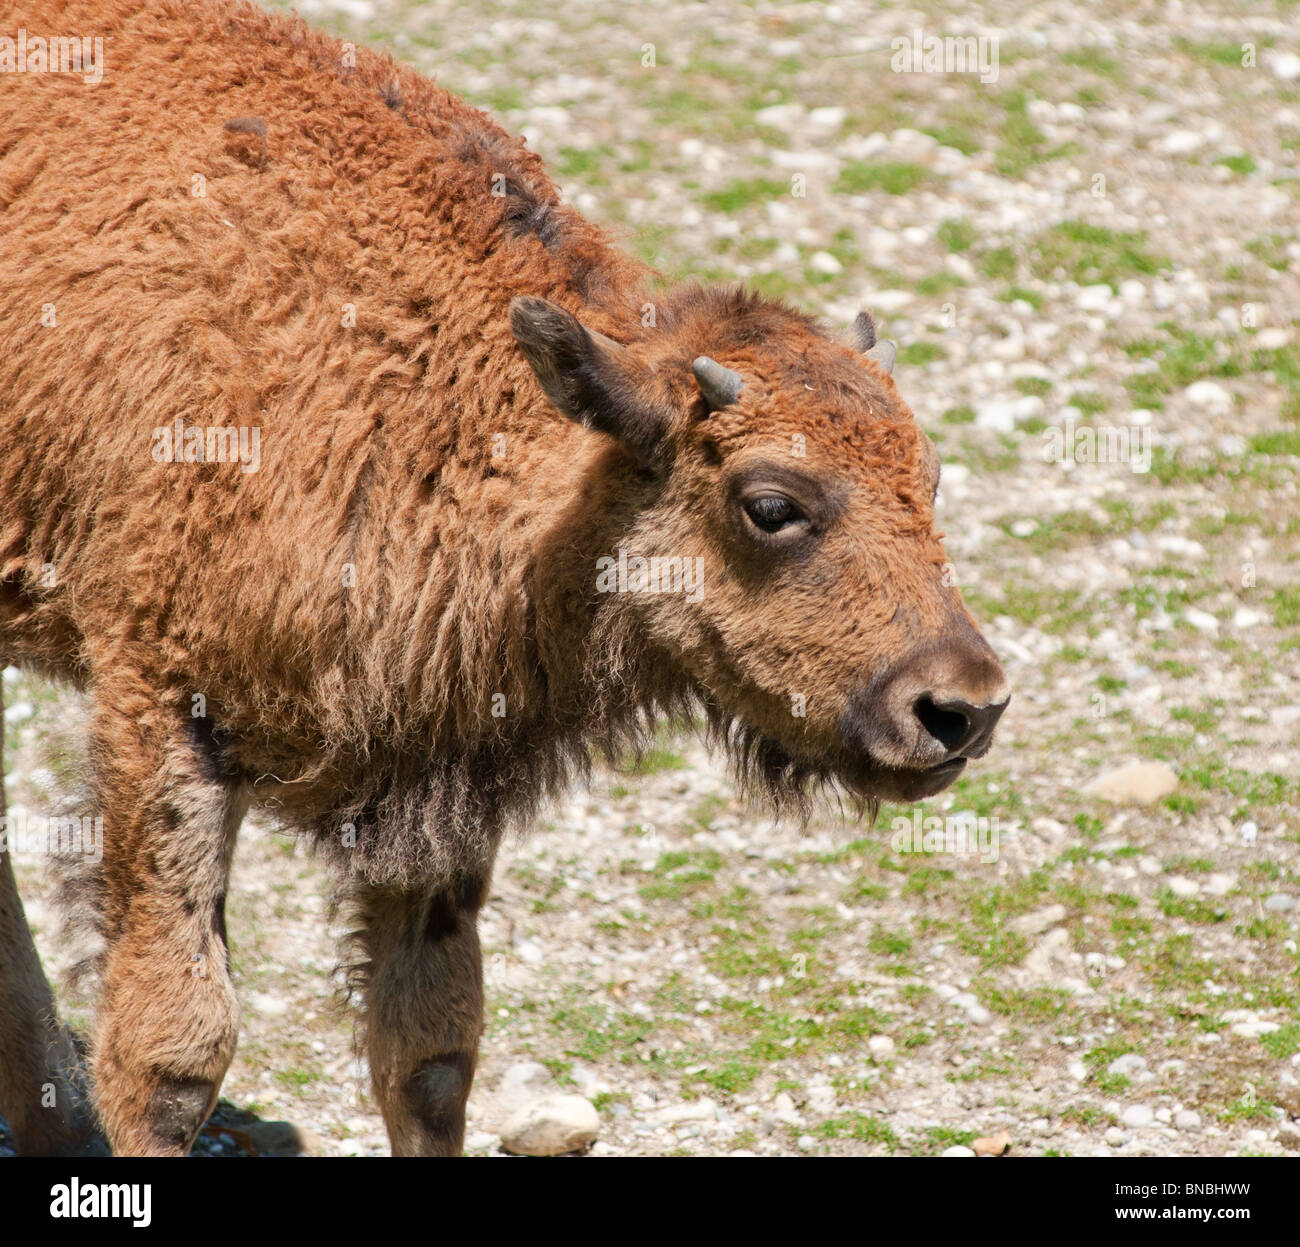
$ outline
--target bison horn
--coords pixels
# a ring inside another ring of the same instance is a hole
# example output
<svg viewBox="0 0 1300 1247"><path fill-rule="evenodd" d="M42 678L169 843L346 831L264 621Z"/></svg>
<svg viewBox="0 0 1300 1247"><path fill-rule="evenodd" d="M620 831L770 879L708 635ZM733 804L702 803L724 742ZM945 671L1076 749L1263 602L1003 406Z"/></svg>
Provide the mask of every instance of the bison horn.
<svg viewBox="0 0 1300 1247"><path fill-rule="evenodd" d="M865 353L866 357L874 361L887 373L892 374L896 353L896 344L889 340L881 340Z"/></svg>
<svg viewBox="0 0 1300 1247"><path fill-rule="evenodd" d="M692 371L710 410L719 410L735 402L742 388L742 378L738 373L723 366L707 356L701 356L693 361Z"/></svg>

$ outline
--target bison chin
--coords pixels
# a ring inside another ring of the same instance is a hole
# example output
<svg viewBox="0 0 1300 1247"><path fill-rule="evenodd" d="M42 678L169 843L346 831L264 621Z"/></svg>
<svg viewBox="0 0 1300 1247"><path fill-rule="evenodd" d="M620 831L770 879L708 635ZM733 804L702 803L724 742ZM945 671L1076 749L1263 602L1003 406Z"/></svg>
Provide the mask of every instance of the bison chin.
<svg viewBox="0 0 1300 1247"><path fill-rule="evenodd" d="M806 820L817 797L824 795L843 806L847 805L857 817L869 816L873 821L882 802L916 802L935 795L951 784L965 770L966 758L958 758L934 767L910 769L886 766L865 755L842 754L818 760L796 755L783 744L723 712L709 713L709 734L712 741L723 748L729 758L739 786L745 794L768 802L778 814L793 810Z"/></svg>

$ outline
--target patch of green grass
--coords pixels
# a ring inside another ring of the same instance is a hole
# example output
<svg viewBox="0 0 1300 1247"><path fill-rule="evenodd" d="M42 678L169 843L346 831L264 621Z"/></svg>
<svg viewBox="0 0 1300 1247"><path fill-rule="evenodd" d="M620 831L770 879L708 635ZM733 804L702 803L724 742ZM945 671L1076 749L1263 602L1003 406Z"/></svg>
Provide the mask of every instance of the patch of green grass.
<svg viewBox="0 0 1300 1247"><path fill-rule="evenodd" d="M1076 407L1085 416L1100 414L1108 409L1109 404L1101 395L1094 391L1077 391L1069 398L1069 405Z"/></svg>
<svg viewBox="0 0 1300 1247"><path fill-rule="evenodd" d="M1134 1043L1121 1035L1112 1038L1085 1053L1082 1059L1090 1071L1089 1078L1104 1094L1112 1095L1120 1093L1130 1085L1130 1080L1126 1076L1107 1072L1109 1065L1120 1056L1136 1051Z"/></svg>
<svg viewBox="0 0 1300 1247"><path fill-rule="evenodd" d="M790 193L792 183L775 179L761 178L747 179L733 179L723 188L703 193L696 198L702 205L718 213L733 214L749 206L771 200Z"/></svg>
<svg viewBox="0 0 1300 1247"><path fill-rule="evenodd" d="M1228 915L1226 908L1207 902L1196 897L1184 897L1176 895L1169 887L1163 887L1157 890L1155 899L1158 907L1166 917L1182 919L1195 924L1212 925L1224 921Z"/></svg>
<svg viewBox="0 0 1300 1247"><path fill-rule="evenodd" d="M973 155L982 149L979 137L968 124L951 122L928 127L922 127L922 132L934 138L940 145L953 148L968 156Z"/></svg>
<svg viewBox="0 0 1300 1247"><path fill-rule="evenodd" d="M1180 36L1174 39L1174 46L1184 54L1211 65L1221 65L1242 68L1244 55L1243 47L1240 43L1228 42L1200 42Z"/></svg>
<svg viewBox="0 0 1300 1247"><path fill-rule="evenodd" d="M1276 1121L1272 1104L1254 1095L1246 1095L1224 1106L1216 1115L1224 1122L1230 1124L1246 1122L1256 1122L1267 1125L1275 1125Z"/></svg>
<svg viewBox="0 0 1300 1247"><path fill-rule="evenodd" d="M1012 246L1003 246L985 251L976 262L981 271L992 280L1010 282L1016 277L1018 269L1016 254Z"/></svg>
<svg viewBox="0 0 1300 1247"><path fill-rule="evenodd" d="M1019 179L1032 167L1044 159L1043 148L1047 140L1045 135L1028 117L1028 95L1022 91L1007 92L1003 100L1005 116L999 132L999 142L995 157L995 169L1000 176Z"/></svg>
<svg viewBox="0 0 1300 1247"><path fill-rule="evenodd" d="M1046 280L1067 279L1082 285L1105 283L1116 288L1125 277L1154 275L1166 266L1166 261L1147 250L1145 233L1116 231L1077 220L1060 222L1040 233L1030 247L1029 262L1034 274Z"/></svg>
<svg viewBox="0 0 1300 1247"><path fill-rule="evenodd" d="M934 1156L951 1147L958 1146L970 1147L976 1136L973 1131L961 1131L941 1126L925 1127L921 1138L910 1149L910 1154L916 1156Z"/></svg>
<svg viewBox="0 0 1300 1247"><path fill-rule="evenodd" d="M940 270L919 279L915 284L915 289L918 294L929 297L941 295L951 290L965 286L965 281L956 274L945 270Z"/></svg>
<svg viewBox="0 0 1300 1247"><path fill-rule="evenodd" d="M899 1148L899 1141L895 1131L882 1119L860 1112L853 1112L829 1119L818 1124L812 1131L815 1136L825 1139L851 1139L881 1146L891 1154Z"/></svg>
<svg viewBox="0 0 1300 1247"><path fill-rule="evenodd" d="M1120 62L1096 47L1081 47L1068 50L1060 57L1063 63L1112 80L1118 79L1122 74L1122 67Z"/></svg>
<svg viewBox="0 0 1300 1247"><path fill-rule="evenodd" d="M614 150L606 144L599 144L591 148L561 147L557 152L554 164L561 177L579 179L590 185L602 185L608 180L601 175L606 162L614 156Z"/></svg>
<svg viewBox="0 0 1300 1247"><path fill-rule="evenodd" d="M940 417L943 422L955 425L961 425L973 423L976 417L975 409L968 405L946 409Z"/></svg>
<svg viewBox="0 0 1300 1247"><path fill-rule="evenodd" d="M978 234L974 225L967 219L949 219L942 223L937 232L938 241L950 252L963 252L969 250L977 240Z"/></svg>
<svg viewBox="0 0 1300 1247"><path fill-rule="evenodd" d="M947 351L937 343L926 341L915 341L904 344L898 352L899 360L906 365L922 366L946 357Z"/></svg>
<svg viewBox="0 0 1300 1247"><path fill-rule="evenodd" d="M842 169L833 187L836 193L861 193L878 191L897 196L909 194L932 179L932 174L923 166L914 163L885 161L851 161Z"/></svg>
<svg viewBox="0 0 1300 1247"><path fill-rule="evenodd" d="M1300 457L1300 430L1276 430L1256 434L1251 437L1249 447L1253 452L1266 455Z"/></svg>
<svg viewBox="0 0 1300 1247"><path fill-rule="evenodd" d="M299 1092L321 1079L322 1075L320 1071L300 1068L287 1068L274 1071L275 1078L282 1086L291 1091Z"/></svg>
<svg viewBox="0 0 1300 1247"><path fill-rule="evenodd" d="M1261 1036L1259 1041L1271 1057L1280 1060L1289 1058L1300 1050L1300 1021L1292 1021L1284 1024L1277 1030Z"/></svg>
<svg viewBox="0 0 1300 1247"><path fill-rule="evenodd" d="M1015 382L1015 388L1021 394L1027 396L1047 397L1052 392L1052 382L1046 378L1034 377L1020 377Z"/></svg>
<svg viewBox="0 0 1300 1247"><path fill-rule="evenodd" d="M1292 627L1300 625L1300 585L1289 585L1277 589L1270 596L1270 601L1273 611L1275 625L1279 627Z"/></svg>
<svg viewBox="0 0 1300 1247"><path fill-rule="evenodd" d="M989 987L981 990L980 998L993 1013L1034 1022L1044 1022L1054 1020L1073 1008L1069 993L1057 989L1047 988L1022 989Z"/></svg>
<svg viewBox="0 0 1300 1247"><path fill-rule="evenodd" d="M687 765L684 756L679 752L668 747L656 746L648 749L641 755L621 763L618 769L621 773L637 776L645 776L682 769Z"/></svg>
<svg viewBox="0 0 1300 1247"><path fill-rule="evenodd" d="M1258 166L1252 157L1246 153L1221 156L1214 161L1215 165L1224 167L1241 176L1247 176L1256 171Z"/></svg>
<svg viewBox="0 0 1300 1247"><path fill-rule="evenodd" d="M589 1001L560 1006L551 1016L551 1026L564 1035L566 1057L584 1061L596 1061L612 1056L625 1064L638 1059L636 1047L653 1034L662 1033L665 1027L665 1018L646 1018Z"/></svg>
<svg viewBox="0 0 1300 1247"><path fill-rule="evenodd" d="M639 893L645 900L674 900L697 890L701 885L713 882L723 862L722 856L714 850L683 850L661 854L653 870L656 880L639 888Z"/></svg>

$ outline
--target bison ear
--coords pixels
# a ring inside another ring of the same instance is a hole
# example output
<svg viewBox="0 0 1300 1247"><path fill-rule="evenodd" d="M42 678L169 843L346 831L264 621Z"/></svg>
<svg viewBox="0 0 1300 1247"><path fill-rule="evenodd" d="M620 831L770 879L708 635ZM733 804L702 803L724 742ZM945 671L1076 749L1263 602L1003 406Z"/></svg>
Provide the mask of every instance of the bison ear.
<svg viewBox="0 0 1300 1247"><path fill-rule="evenodd" d="M866 354L876 345L876 330L873 318L865 311L860 311L856 317L851 328L852 341L855 348L861 353Z"/></svg>
<svg viewBox="0 0 1300 1247"><path fill-rule="evenodd" d="M658 459L663 437L672 417L671 409L653 390L649 371L622 345L584 326L566 309L539 297L523 296L513 299L509 312L512 332L550 401L569 419L617 438L645 466Z"/></svg>

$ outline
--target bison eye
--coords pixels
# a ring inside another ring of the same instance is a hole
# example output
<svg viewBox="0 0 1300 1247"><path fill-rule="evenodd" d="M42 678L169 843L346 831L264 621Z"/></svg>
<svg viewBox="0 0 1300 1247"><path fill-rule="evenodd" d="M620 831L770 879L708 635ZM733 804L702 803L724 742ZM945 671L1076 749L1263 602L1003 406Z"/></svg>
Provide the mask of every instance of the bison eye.
<svg viewBox="0 0 1300 1247"><path fill-rule="evenodd" d="M751 521L761 530L767 533L775 533L803 519L803 514L790 500L780 495L768 494L751 499L744 504L744 508Z"/></svg>

